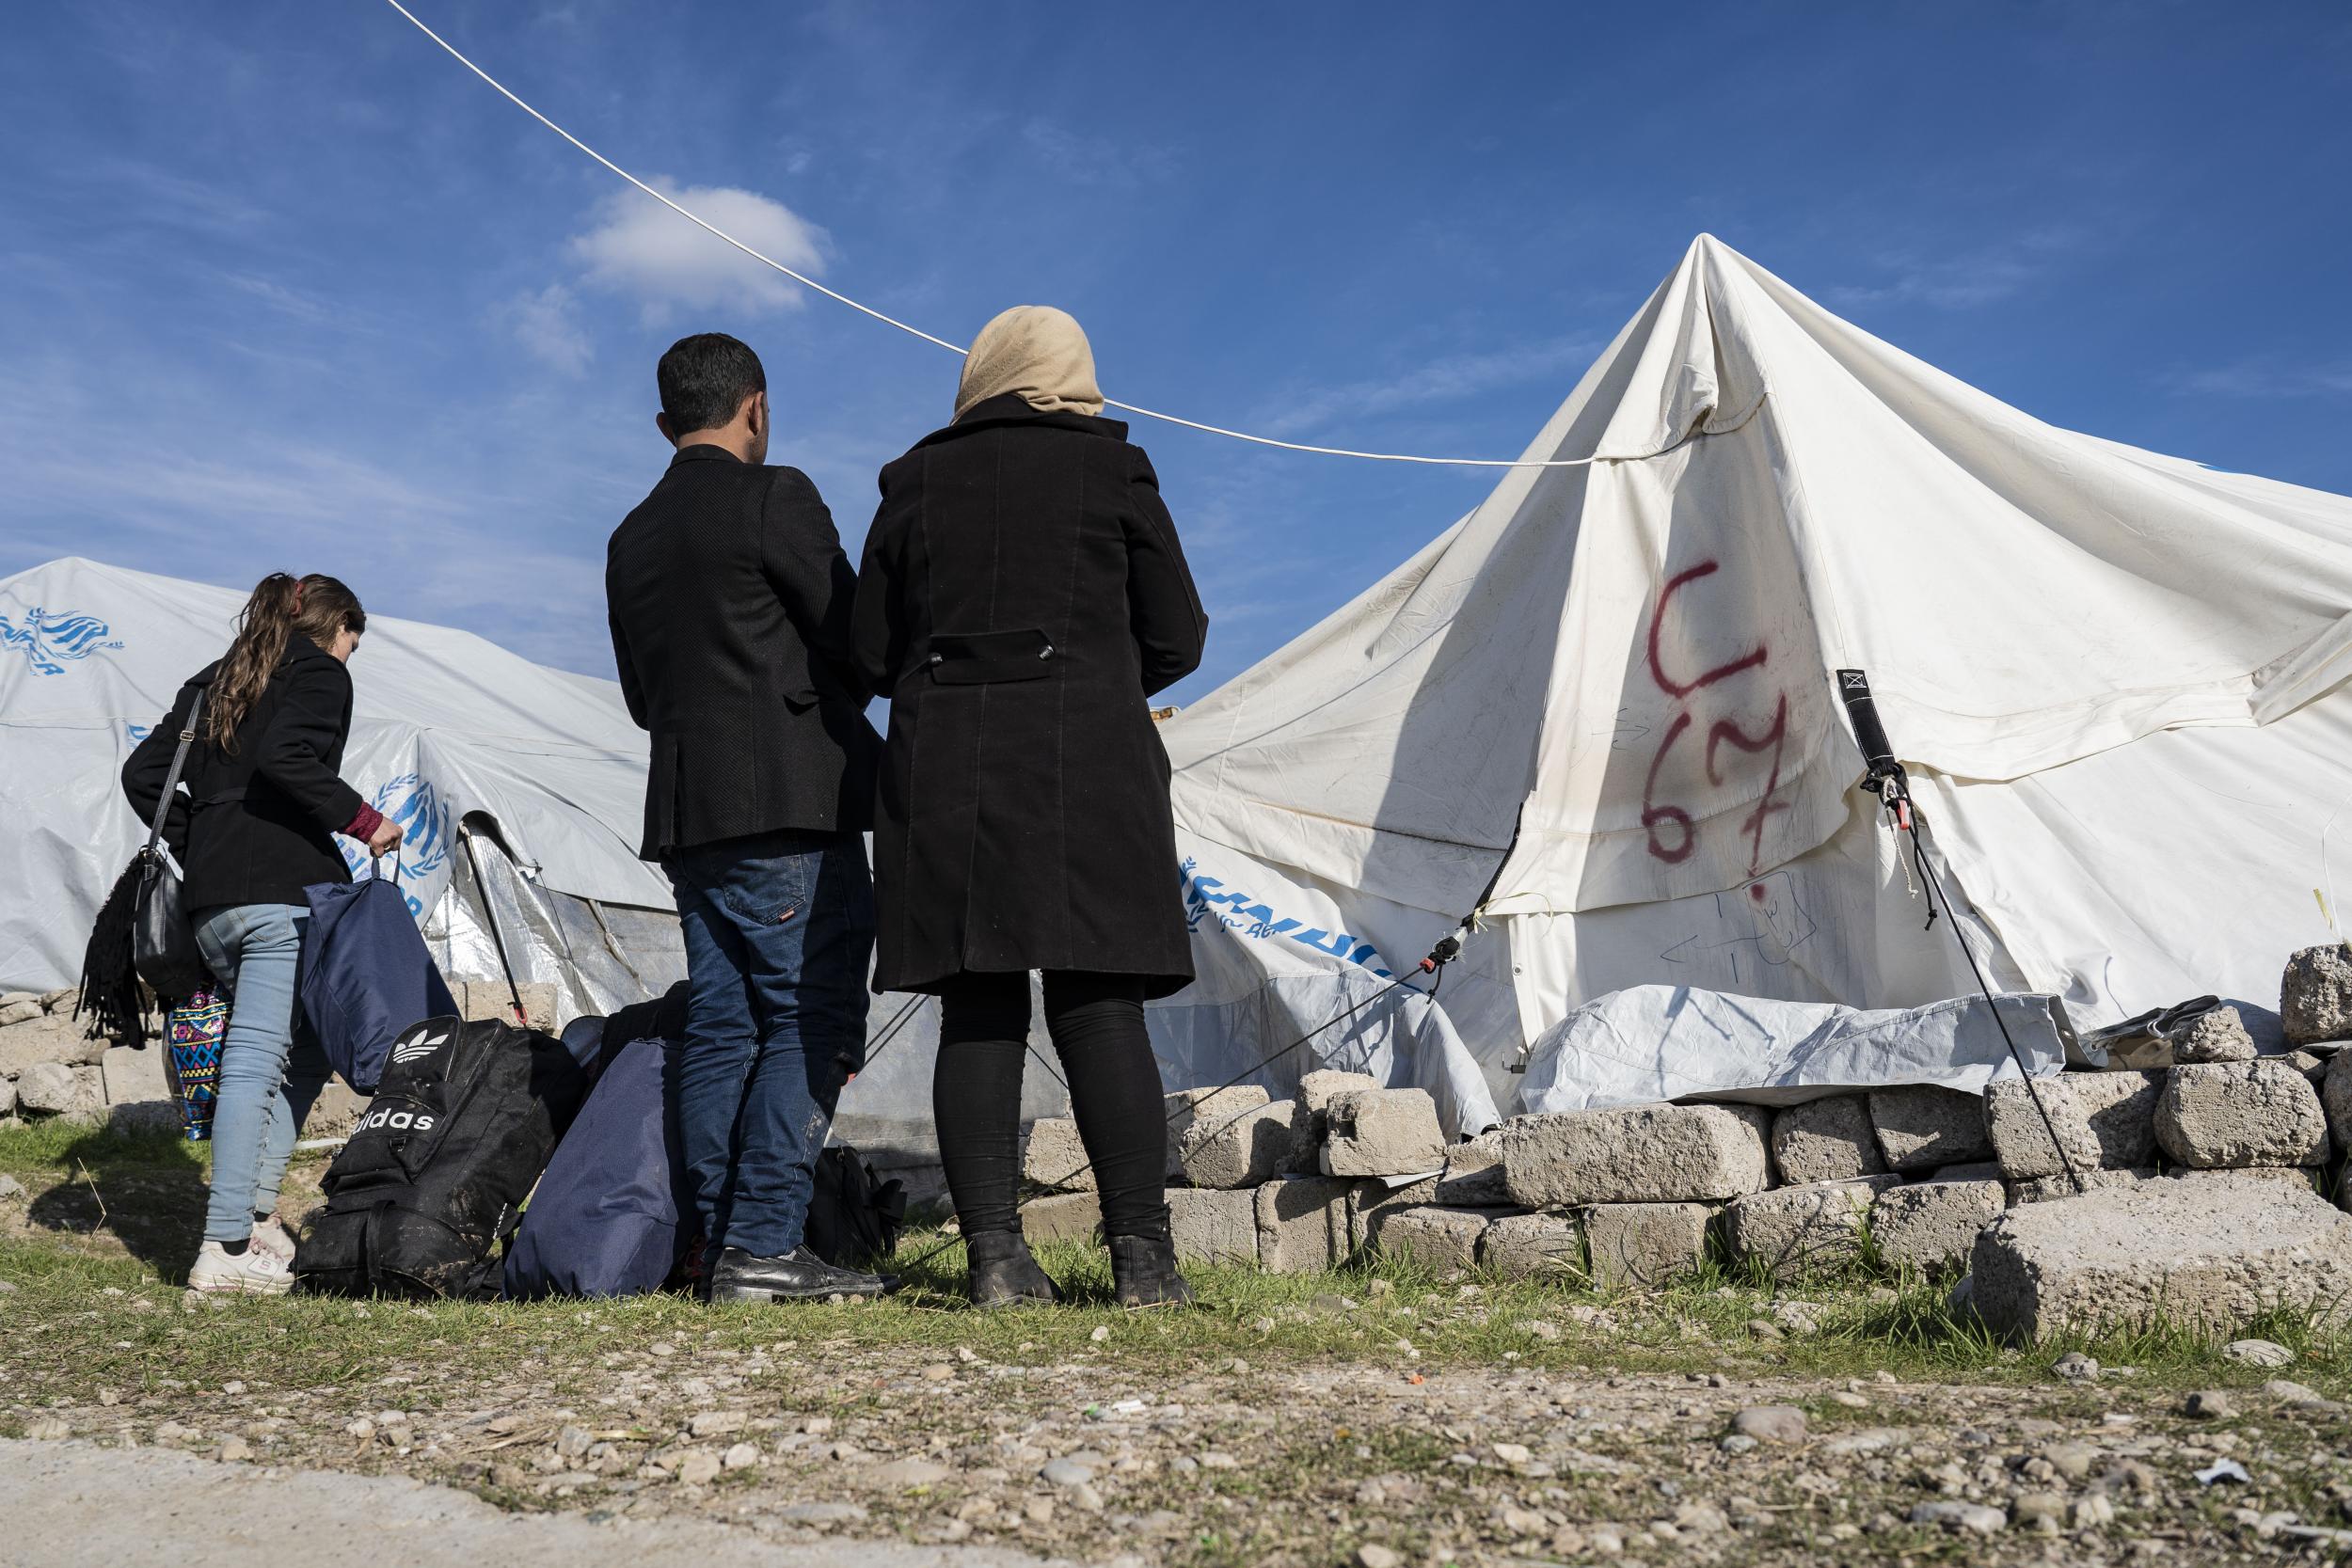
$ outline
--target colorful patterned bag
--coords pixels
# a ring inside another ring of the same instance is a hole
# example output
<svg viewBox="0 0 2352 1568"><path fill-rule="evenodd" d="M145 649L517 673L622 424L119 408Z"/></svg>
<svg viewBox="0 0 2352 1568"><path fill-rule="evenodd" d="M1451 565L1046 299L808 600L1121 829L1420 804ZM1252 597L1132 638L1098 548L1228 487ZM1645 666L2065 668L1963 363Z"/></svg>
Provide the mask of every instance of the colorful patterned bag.
<svg viewBox="0 0 2352 1568"><path fill-rule="evenodd" d="M188 1141L205 1141L211 1137L223 1043L230 1012L228 1000L215 990L200 990L167 1015L167 1074L182 1113L184 1132Z"/></svg>

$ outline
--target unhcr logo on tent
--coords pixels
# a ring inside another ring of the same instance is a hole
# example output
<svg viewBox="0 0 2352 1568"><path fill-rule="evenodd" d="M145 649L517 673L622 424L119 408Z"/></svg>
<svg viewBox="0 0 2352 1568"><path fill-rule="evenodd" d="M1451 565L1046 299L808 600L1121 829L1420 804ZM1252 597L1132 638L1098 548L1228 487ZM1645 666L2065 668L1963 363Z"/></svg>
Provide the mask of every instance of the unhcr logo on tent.
<svg viewBox="0 0 2352 1568"><path fill-rule="evenodd" d="M391 778L375 791L371 803L380 815L403 828L404 839L399 854L399 865L404 882L430 878L449 862L454 841L451 810L431 783L414 772ZM348 865L356 876L369 866L369 857L350 840L339 841ZM421 919L424 912L422 902L404 886L403 894L412 915Z"/></svg>
<svg viewBox="0 0 2352 1568"><path fill-rule="evenodd" d="M1392 978L1375 944L1344 932L1328 931L1295 917L1281 915L1268 904L1241 890L1228 888L1221 879L1200 870L1197 859L1188 857L1181 864L1186 902L1188 931L1197 934L1204 921L1214 921L1225 928L1251 940L1282 939L1299 942L1327 956L1362 968L1380 979Z"/></svg>
<svg viewBox="0 0 2352 1568"><path fill-rule="evenodd" d="M52 619L43 607L34 607L24 612L22 626L0 613L0 646L22 653L37 675L51 676L65 673L66 663L82 660L101 651L123 648L121 640L110 640L110 624L94 616L70 612Z"/></svg>

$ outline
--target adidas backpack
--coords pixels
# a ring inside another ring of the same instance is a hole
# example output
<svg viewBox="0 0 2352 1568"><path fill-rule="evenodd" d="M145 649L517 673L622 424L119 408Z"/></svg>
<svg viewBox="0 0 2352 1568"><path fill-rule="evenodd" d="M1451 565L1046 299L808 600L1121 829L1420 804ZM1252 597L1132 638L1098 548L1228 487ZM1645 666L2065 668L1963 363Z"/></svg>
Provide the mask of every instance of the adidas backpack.
<svg viewBox="0 0 2352 1568"><path fill-rule="evenodd" d="M393 1041L384 1074L368 1112L325 1176L326 1210L299 1245L294 1267L300 1288L312 1293L426 1299L474 1294L496 1288L495 1248L512 1234L525 1202L585 1097L589 1076L555 1037L498 1022L438 1018L410 1027Z"/></svg>

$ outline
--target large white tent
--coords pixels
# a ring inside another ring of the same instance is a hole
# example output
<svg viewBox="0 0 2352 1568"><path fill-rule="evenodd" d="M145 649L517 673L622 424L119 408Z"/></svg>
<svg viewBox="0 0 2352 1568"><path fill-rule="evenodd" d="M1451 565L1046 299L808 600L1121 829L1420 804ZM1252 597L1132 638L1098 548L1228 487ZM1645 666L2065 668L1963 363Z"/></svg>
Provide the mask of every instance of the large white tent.
<svg viewBox="0 0 2352 1568"><path fill-rule="evenodd" d="M2352 788L2352 500L2148 452L2050 426L1871 338L1710 237L1701 236L1525 452L1580 466L1513 469L1483 503L1362 595L1165 725L1202 980L1160 1007L1160 1034L1242 1061L1366 996L1469 915L1480 922L1437 1003L1370 1007L1345 1028L1373 1035L1383 1018L1475 1056L1502 1110L1517 1098L1510 1067L1580 1003L1647 984L1871 1008L1914 1007L1974 989L1942 927L1931 933L1893 840L1855 786L1863 768L1833 689L1832 671L1863 669L1959 885L1963 919L2003 989L2055 993L2084 1025L2213 991L2272 1006L2285 954L2328 936L2316 903L2323 827ZM1577 1064L1588 1102L1813 1082L1804 1062L1764 1064L1736 1034L1684 1030ZM1892 1053L1883 1081L1980 1082L1993 1064L1907 1061Z"/></svg>

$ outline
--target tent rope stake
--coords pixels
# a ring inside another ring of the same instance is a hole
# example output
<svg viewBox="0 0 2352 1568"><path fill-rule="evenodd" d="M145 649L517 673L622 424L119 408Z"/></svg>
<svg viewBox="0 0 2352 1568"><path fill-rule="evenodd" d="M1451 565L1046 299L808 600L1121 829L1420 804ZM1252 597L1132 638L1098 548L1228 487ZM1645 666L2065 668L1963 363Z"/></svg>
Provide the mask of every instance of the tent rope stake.
<svg viewBox="0 0 2352 1568"><path fill-rule="evenodd" d="M1840 668L1834 674L1867 772L1860 787L1879 799L1899 838L1908 835L1912 856L1928 892L1928 929L1935 923L1939 903L1946 911L1953 909L1952 899L1928 853L1922 832L1926 820L1909 791L1907 772L1895 756L1874 705L1865 671ZM2000 1010L1999 1005L1955 913L1947 924L1959 946L2061 1165L2079 1196L2090 1189L2056 1128L2053 1117Z"/></svg>
<svg viewBox="0 0 2352 1568"><path fill-rule="evenodd" d="M387 0L388 5L466 69L518 108L605 169L749 258L855 311L961 356L967 350L829 287L766 254L680 203L601 153L528 103L422 22L399 0ZM1258 446L1327 456L1435 466L1494 468L1568 468L1619 461L1635 461L1663 453L1516 460L1446 457L1363 451L1295 442L1200 421L1136 404L1107 399L1106 404L1127 413Z"/></svg>

